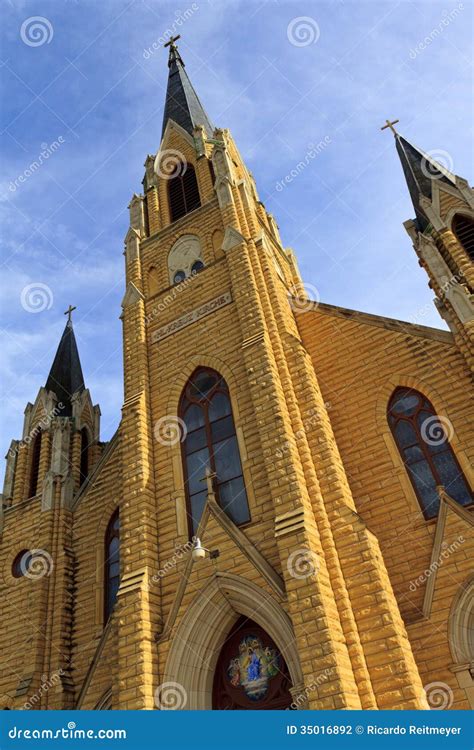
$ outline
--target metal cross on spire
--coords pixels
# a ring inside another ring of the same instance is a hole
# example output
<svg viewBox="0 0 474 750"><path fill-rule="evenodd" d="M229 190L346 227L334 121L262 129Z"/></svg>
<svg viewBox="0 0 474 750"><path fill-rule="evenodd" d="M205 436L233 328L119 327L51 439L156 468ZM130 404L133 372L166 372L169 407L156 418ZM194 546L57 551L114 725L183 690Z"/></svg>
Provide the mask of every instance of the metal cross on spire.
<svg viewBox="0 0 474 750"><path fill-rule="evenodd" d="M181 57L177 45L174 43L182 37L179 35L169 37L168 42L164 44L164 48L169 47L169 54L168 65L170 68L173 61L179 61L184 68L184 63Z"/></svg>
<svg viewBox="0 0 474 750"><path fill-rule="evenodd" d="M399 122L399 118L393 121L391 121L387 119L385 125L381 127L381 131L388 128L392 131L394 135L399 135L393 126Z"/></svg>
<svg viewBox="0 0 474 750"><path fill-rule="evenodd" d="M167 43L164 44L164 48L169 47L171 48L171 51L175 51L177 48L175 42L181 38L181 35L174 36L176 37L171 36Z"/></svg>
<svg viewBox="0 0 474 750"><path fill-rule="evenodd" d="M73 311L77 309L77 308L78 307L69 305L68 309L63 313L66 315L68 315L68 323L72 322L72 317L71 319L72 313Z"/></svg>

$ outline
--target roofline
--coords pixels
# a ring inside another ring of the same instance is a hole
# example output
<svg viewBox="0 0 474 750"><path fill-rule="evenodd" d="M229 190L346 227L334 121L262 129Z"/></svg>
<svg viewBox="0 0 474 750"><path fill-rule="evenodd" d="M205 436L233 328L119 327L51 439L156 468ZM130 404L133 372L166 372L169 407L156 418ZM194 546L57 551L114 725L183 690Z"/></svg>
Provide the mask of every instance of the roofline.
<svg viewBox="0 0 474 750"><path fill-rule="evenodd" d="M363 324L386 328L387 329L425 338L437 340L451 345L455 345L453 334L449 331L421 325L379 315L324 303L311 302L311 307L303 311L298 311L297 306L295 311L298 316L307 312L320 312L327 315L332 315ZM302 300L292 298L297 302Z"/></svg>

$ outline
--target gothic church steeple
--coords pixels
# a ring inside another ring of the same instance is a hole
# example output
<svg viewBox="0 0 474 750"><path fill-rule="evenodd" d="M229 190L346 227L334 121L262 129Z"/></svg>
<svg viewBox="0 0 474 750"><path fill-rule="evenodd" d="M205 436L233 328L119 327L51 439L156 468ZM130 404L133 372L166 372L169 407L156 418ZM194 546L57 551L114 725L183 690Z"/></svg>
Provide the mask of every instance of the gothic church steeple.
<svg viewBox="0 0 474 750"><path fill-rule="evenodd" d="M166 46L169 46L169 58L168 62L169 72L163 120L162 133L163 138L168 120L172 120L182 127L185 131L192 135L194 128L198 125L203 126L209 136L214 129L185 70L185 65L174 42L180 37L172 37Z"/></svg>
<svg viewBox="0 0 474 750"><path fill-rule="evenodd" d="M416 147L395 131L393 124L388 121L382 129L390 127L395 137L396 148L401 162L416 217L405 222L404 225L411 239L420 264L426 271L429 277L429 285L435 294L435 304L439 312L450 328L469 368L474 369L474 192L465 179L453 173L431 155ZM452 159L446 151L445 155L448 162Z"/></svg>
<svg viewBox="0 0 474 750"><path fill-rule="evenodd" d="M58 402L64 404L60 416L72 416L71 400L74 395L83 391L85 387L79 354L73 328L72 321L68 320L65 327L50 371L45 385L46 391L51 391L56 395Z"/></svg>

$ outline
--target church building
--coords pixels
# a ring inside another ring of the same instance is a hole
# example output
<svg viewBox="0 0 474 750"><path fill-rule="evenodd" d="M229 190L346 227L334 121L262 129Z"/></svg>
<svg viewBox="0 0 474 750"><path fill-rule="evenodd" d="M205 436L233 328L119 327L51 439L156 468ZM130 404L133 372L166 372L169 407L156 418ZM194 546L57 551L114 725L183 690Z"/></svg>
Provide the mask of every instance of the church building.
<svg viewBox="0 0 474 750"><path fill-rule="evenodd" d="M122 305L124 398L118 430L108 442L101 442L100 415L83 374L70 311L54 361L33 402L26 404L23 434L10 442L0 513L0 709L467 709L474 707L473 439L474 409L470 394L474 357L474 192L467 183L403 138L388 122L413 204L414 217L404 223L418 262L425 269L438 311L449 329L437 329L313 301L307 296L292 249L283 247L275 219L267 212L229 130L213 125L189 79L175 39L169 45L169 75L159 151L146 157L142 193L133 193L125 242L125 279Z"/></svg>

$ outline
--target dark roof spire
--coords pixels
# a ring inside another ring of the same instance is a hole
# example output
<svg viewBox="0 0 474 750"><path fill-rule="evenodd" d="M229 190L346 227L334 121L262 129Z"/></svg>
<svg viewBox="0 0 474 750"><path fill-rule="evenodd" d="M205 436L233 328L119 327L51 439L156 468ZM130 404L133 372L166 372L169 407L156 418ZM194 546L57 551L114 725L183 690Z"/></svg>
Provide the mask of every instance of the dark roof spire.
<svg viewBox="0 0 474 750"><path fill-rule="evenodd" d="M394 126L399 120L390 121L386 119L386 123L380 130L390 128L394 135L396 146L415 211L419 231L423 232L430 223L420 204L420 196L424 196L430 200L432 196L432 180L440 180L455 185L457 180L454 175L434 158L409 142L395 130Z"/></svg>
<svg viewBox="0 0 474 750"><path fill-rule="evenodd" d="M162 130L162 138L169 118L174 121L186 130L189 134L193 135L193 129L198 125L204 126L208 135L212 135L213 127L185 71L185 66L175 43L179 36L170 38L165 47L169 47L169 58L168 63L169 71Z"/></svg>
<svg viewBox="0 0 474 750"><path fill-rule="evenodd" d="M63 333L45 386L46 390L54 392L59 402L64 405L58 416L72 416L72 410L71 399L74 394L84 390L84 380L79 355L71 318L71 308L64 314L68 314L68 319Z"/></svg>

